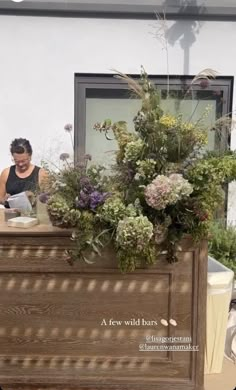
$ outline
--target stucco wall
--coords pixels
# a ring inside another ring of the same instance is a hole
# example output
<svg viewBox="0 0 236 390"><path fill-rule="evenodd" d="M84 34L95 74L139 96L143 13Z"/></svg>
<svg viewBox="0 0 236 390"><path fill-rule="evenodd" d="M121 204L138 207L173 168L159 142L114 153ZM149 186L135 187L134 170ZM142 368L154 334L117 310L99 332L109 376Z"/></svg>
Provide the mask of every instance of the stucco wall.
<svg viewBox="0 0 236 390"><path fill-rule="evenodd" d="M60 152L71 150L70 141L63 129L65 123L69 122L73 123L74 111L74 72L99 73L110 73L113 68L129 73L139 73L141 64L149 74L167 74L166 53L161 42L154 36L159 24L155 21L137 20L100 19L12 16L0 15L0 127L1 131L0 154L0 170L11 163L9 145L13 138L22 136L30 139L34 149L34 162L39 163L42 158L56 158ZM205 68L213 68L223 75L236 76L236 47L233 43L236 37L236 22L188 21L168 21L168 50L170 74L195 74ZM234 189L231 185L229 201L230 208L228 216L229 220L236 220L236 201L233 205ZM232 135L232 147L236 148L236 135Z"/></svg>

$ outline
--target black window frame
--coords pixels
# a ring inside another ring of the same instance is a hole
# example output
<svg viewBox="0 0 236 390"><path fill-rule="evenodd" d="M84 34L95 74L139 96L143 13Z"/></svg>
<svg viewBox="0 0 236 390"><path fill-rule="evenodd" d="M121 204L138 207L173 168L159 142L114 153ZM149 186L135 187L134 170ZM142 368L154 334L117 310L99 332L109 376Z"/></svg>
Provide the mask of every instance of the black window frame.
<svg viewBox="0 0 236 390"><path fill-rule="evenodd" d="M75 73L74 80L74 136L75 158L76 163L79 159L79 157L85 155L86 135L86 101L87 91L90 89L108 90L109 89L115 90L120 89L128 89L128 86L126 82L117 78L115 74L97 74ZM232 109L234 77L232 76L221 76L211 80L209 87L208 87L203 90L216 91L220 89L223 93L222 102L222 115L230 114ZM170 89L179 89L190 86L194 76L171 76L168 77L168 82ZM163 75L159 76L155 75L149 75L150 80L156 85L162 87L167 86L167 76ZM201 90L200 81L197 81L192 88L196 90ZM138 79L140 75L132 74L131 77ZM227 143L230 144L230 136Z"/></svg>

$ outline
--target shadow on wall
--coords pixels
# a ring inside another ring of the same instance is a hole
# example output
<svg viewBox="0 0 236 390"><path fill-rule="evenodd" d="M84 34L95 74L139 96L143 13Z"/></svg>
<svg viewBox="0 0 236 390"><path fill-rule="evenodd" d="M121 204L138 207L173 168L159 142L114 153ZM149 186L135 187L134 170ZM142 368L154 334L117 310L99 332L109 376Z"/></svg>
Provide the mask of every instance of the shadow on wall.
<svg viewBox="0 0 236 390"><path fill-rule="evenodd" d="M183 75L189 75L190 53L190 49L196 40L196 36L199 32L203 24L203 21L196 20L197 18L192 20L186 19L184 24L183 22L184 16L183 19L177 20L175 22L166 32L166 38L169 45L174 46L177 41L179 41L184 53L184 58ZM196 15L204 14L206 12L206 8L203 2L201 6L197 5L197 0L166 0L162 2L164 12L170 7L180 7L179 12L181 14L188 14L190 7L192 12Z"/></svg>

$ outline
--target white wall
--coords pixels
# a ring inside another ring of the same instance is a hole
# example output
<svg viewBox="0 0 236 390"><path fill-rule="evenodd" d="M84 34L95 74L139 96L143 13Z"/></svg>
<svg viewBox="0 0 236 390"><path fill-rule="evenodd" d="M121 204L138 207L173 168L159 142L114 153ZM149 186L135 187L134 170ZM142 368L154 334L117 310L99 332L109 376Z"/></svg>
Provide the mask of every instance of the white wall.
<svg viewBox="0 0 236 390"><path fill-rule="evenodd" d="M113 67L125 73L139 73L142 64L149 74L167 74L166 54L161 42L154 35L158 28L158 22L141 20L91 19L10 16L0 15L0 157L0 170L11 163L9 149L10 141L16 137L25 137L31 140L34 151L34 162L39 163L42 158L57 158L59 153L71 151L70 139L63 129L65 123L73 123L74 107L74 72L99 73L110 73ZM236 47L233 43L236 38L236 22L216 22L168 21L169 50L169 74L195 74L205 68L214 68L222 75L236 76ZM236 219L236 202L233 206L233 189L231 189L229 219ZM236 148L236 134L232 139L232 147ZM236 93L233 100L236 102Z"/></svg>

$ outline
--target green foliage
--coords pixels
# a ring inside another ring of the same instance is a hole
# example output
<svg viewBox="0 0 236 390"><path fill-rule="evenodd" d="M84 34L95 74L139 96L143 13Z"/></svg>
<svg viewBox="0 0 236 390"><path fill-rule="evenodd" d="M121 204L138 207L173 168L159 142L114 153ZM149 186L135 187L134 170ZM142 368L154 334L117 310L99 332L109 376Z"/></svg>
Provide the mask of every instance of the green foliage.
<svg viewBox="0 0 236 390"><path fill-rule="evenodd" d="M130 271L134 270L139 263L140 257L144 263L148 264L152 263L151 252L149 251L150 245L150 241L153 235L153 226L146 216L138 216L136 217L128 217L121 219L118 223L116 235L116 243L118 250L118 256L120 264L120 268L124 271ZM129 259L127 263L127 259Z"/></svg>
<svg viewBox="0 0 236 390"><path fill-rule="evenodd" d="M58 174L53 174L48 208L52 221L58 226L74 227L74 249L67 253L70 259L82 258L89 263L88 251L100 256L103 246L111 242L116 249L120 268L122 272L134 271L137 267L153 264L161 251L166 250L168 262L177 261L176 246L184 234L191 234L195 240L206 238L209 230L209 225L213 218L215 211L223 201L225 184L236 179L236 153L227 151L221 154L204 152L203 147L206 143L208 130L204 125L204 119L196 122L184 121L181 115L175 116L163 111L160 106L160 95L158 89L151 84L146 73L142 69L141 78L138 82L126 76L122 76L136 95L141 99L141 108L134 118L135 133L131 132L124 121L113 123L109 118L94 125L94 129L104 134L107 140L111 139L108 133L112 130L118 147L115 165L111 167L110 176L105 175L101 167L87 167L88 155L77 167L68 165ZM207 106L203 118L208 112Z"/></svg>
<svg viewBox="0 0 236 390"><path fill-rule="evenodd" d="M235 179L236 175L236 153L227 151L224 155L218 156L207 154L197 161L193 167L189 169L186 175L190 181L194 184L194 188L196 193L201 193L209 188L209 184L211 187L218 186L230 182Z"/></svg>
<svg viewBox="0 0 236 390"><path fill-rule="evenodd" d="M127 217L134 217L138 215L139 213L139 201L137 205L133 204L125 205L121 198L115 197L111 197L113 198L108 198L104 205L102 207L99 214L97 215L101 218L100 219L108 223L112 226L115 227L118 225L119 221L124 219Z"/></svg>
<svg viewBox="0 0 236 390"><path fill-rule="evenodd" d="M106 126L102 124L96 124L95 129L108 134L112 129L118 144L118 151L116 157L114 188L118 191L122 204L126 205L134 202L138 197L141 207L141 215L146 216L153 226L153 235L148 244L149 248L155 247L156 252L162 248L167 249L167 256L169 261L176 261L175 246L184 234L190 234L197 240L206 237L209 227L209 223L212 219L216 209L224 202L224 185L236 178L236 156L234 152L227 152L221 155L214 155L214 153L203 152L203 147L207 142L208 129L200 118L197 122L183 121L182 115L174 116L164 112L160 107L160 99L159 92L152 84L143 70L139 83L124 77L133 90L142 100L141 108L134 118L135 134L129 132L126 123L106 121ZM135 261L133 256L137 256L137 244L133 243L132 249L128 247L128 242L122 242L122 264L127 263L127 268L131 269L135 268ZM124 215L119 214L115 224L124 229ZM205 117L208 113L208 106L202 116Z"/></svg>
<svg viewBox="0 0 236 390"><path fill-rule="evenodd" d="M209 251L210 255L230 269L234 272L236 278L236 227L230 226L226 228L222 223L214 223L210 225Z"/></svg>
<svg viewBox="0 0 236 390"><path fill-rule="evenodd" d="M54 193L48 201L47 208L48 206L48 211L52 221L55 226L66 227L72 227L76 226L81 214L82 213L78 210L74 209L72 206L72 202L68 199L64 197L59 193Z"/></svg>

